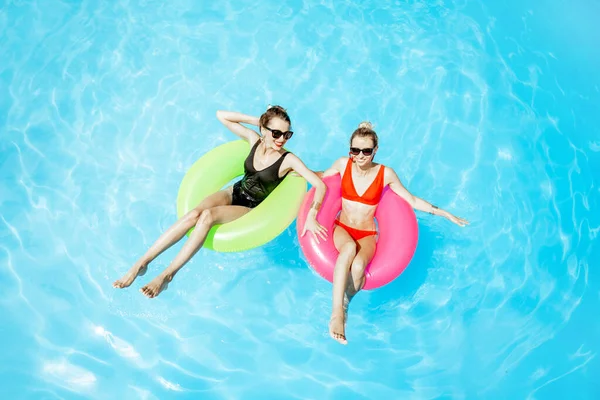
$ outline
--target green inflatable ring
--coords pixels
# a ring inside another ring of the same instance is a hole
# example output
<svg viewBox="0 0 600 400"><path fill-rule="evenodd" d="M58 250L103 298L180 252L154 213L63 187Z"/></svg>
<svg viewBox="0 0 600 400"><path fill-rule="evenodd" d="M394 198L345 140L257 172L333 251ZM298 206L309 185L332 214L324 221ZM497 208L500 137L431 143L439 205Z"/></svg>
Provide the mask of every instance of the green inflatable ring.
<svg viewBox="0 0 600 400"><path fill-rule="evenodd" d="M220 252L234 252L247 250L261 246L277 237L293 222L297 215L307 189L307 183L303 178L289 174L261 204L245 215L236 220L225 224L213 226L208 235L203 247ZM181 183L177 198L177 214L179 218L197 206L204 198L222 189L227 183L244 174L244 161L249 154L250 148L246 141L238 140L221 145L208 152L194 163L186 173ZM187 234L191 234L192 228Z"/></svg>

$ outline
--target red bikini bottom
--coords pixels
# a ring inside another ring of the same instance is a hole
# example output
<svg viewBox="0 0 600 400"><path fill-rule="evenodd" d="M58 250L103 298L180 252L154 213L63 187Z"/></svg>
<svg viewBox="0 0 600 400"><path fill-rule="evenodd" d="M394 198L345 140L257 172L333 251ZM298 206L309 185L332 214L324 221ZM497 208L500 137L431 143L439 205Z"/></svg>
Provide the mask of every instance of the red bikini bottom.
<svg viewBox="0 0 600 400"><path fill-rule="evenodd" d="M350 227L344 224L337 219L336 219L334 223L342 228L356 241L360 240L360 239L373 235L377 235L378 231L361 230Z"/></svg>

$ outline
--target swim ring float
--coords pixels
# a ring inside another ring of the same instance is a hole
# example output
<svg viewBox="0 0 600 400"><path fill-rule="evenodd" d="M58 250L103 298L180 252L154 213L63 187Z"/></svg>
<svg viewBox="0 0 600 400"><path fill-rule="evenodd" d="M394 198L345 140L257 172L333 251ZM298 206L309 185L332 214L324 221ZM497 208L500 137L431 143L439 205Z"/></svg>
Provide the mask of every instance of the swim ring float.
<svg viewBox="0 0 600 400"><path fill-rule="evenodd" d="M373 259L367 267L365 273L366 277L364 289L368 290L382 287L395 279L403 272L410 262L416 249L418 238L418 226L416 216L411 206L387 186L383 192L375 214L378 227L377 247ZM334 222L341 209L342 200L341 195L341 176L337 174L323 179L328 188L317 217L318 221L328 230L327 240L317 243L312 234L308 231L305 236L301 236L307 214L313 201L315 189L311 188L305 197L300 208L297 225L297 232L301 248L311 267L321 276L331 282L338 253L333 240Z"/></svg>
<svg viewBox="0 0 600 400"><path fill-rule="evenodd" d="M240 218L231 222L213 226L209 232L203 247L220 252L233 252L244 251L264 245L275 238L285 230L295 219L307 189L307 182L301 177L288 174L285 178L267 198L251 211ZM176 202L178 219L194 208L206 197L220 190L234 179L244 174L244 161L248 155L250 150L249 144L241 139L223 144L211 150L197 160L186 173L180 185ZM187 234L192 233L193 227Z"/></svg>

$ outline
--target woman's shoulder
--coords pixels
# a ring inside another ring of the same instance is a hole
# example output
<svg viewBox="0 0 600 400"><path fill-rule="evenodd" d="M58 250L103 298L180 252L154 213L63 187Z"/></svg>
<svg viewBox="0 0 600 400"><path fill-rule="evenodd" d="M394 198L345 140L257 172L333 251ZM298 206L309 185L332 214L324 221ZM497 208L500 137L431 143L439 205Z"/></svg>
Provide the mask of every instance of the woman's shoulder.
<svg viewBox="0 0 600 400"><path fill-rule="evenodd" d="M389 182L394 181L399 179L396 172L393 168L388 166L384 166L384 178L385 182Z"/></svg>
<svg viewBox="0 0 600 400"><path fill-rule="evenodd" d="M346 156L344 156L339 158L333 163L336 165L345 166L350 160L350 158Z"/></svg>
<svg viewBox="0 0 600 400"><path fill-rule="evenodd" d="M331 167L331 169L337 170L338 172L343 173L349 161L349 157L340 157L334 161Z"/></svg>
<svg viewBox="0 0 600 400"><path fill-rule="evenodd" d="M289 167L293 167L293 166L297 165L298 162L302 163L302 160L296 155L292 152L284 149L281 149L279 152L280 156L280 160L282 160L283 165Z"/></svg>
<svg viewBox="0 0 600 400"><path fill-rule="evenodd" d="M299 159L300 158L291 151L284 149L280 149L279 152L280 156L286 156L286 158L295 158Z"/></svg>

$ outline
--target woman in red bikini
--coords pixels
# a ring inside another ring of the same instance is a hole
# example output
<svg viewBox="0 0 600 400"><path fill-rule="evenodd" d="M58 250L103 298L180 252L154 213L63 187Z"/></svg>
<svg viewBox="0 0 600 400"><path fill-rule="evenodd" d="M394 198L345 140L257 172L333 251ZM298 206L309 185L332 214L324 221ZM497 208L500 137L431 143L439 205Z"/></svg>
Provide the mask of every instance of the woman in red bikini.
<svg viewBox="0 0 600 400"><path fill-rule="evenodd" d="M370 123L364 121L353 133L350 140L350 150L349 157L342 157L335 162L332 167L324 172L323 177L341 173L342 209L334 230L334 243L339 253L334 272L333 283L333 306L329 329L331 337L341 343L346 345L345 329L346 309L349 301L364 286L364 270L373 257L376 249L376 235L374 215L384 187L389 185L390 189L407 201L415 209L444 217L460 226L466 226L468 222L430 204L422 199L412 195L402 184L393 169L373 162L373 159L378 148L378 138Z"/></svg>

